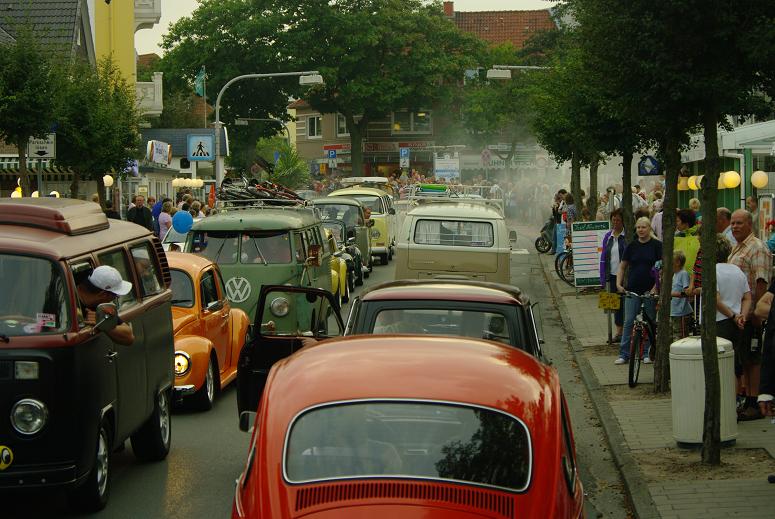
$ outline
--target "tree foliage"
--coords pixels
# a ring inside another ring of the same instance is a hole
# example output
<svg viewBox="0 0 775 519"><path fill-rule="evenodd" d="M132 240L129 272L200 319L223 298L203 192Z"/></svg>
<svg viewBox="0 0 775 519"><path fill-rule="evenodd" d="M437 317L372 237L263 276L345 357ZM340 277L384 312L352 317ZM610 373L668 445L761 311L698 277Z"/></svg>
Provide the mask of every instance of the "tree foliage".
<svg viewBox="0 0 775 519"><path fill-rule="evenodd" d="M267 175L267 179L273 182L287 187L291 189L299 189L307 185L310 180L310 170L308 164L299 155L296 149L288 143L286 139L279 136L262 139L256 144L255 150L256 154L268 162L274 163L274 168L271 174ZM275 152L277 153L277 160L274 162Z"/></svg>
<svg viewBox="0 0 775 519"><path fill-rule="evenodd" d="M32 26L20 28L16 35L16 41L0 48L0 139L17 146L19 159L21 186L23 194L28 197L31 192L30 183L27 171L27 146L30 137L44 138L51 130L55 121L54 110L59 75L51 52L41 46L34 34Z"/></svg>
<svg viewBox="0 0 775 519"><path fill-rule="evenodd" d="M74 62L66 74L66 79L58 95L57 119L58 123L57 137L58 143L57 164L73 169L74 179L71 188L73 198L77 198L79 180L93 180L97 182L100 201L104 202L103 176L108 173L121 174L127 167L130 160L136 156L140 142L139 125L139 116L135 103L135 94L110 58L99 62L96 69L81 61Z"/></svg>

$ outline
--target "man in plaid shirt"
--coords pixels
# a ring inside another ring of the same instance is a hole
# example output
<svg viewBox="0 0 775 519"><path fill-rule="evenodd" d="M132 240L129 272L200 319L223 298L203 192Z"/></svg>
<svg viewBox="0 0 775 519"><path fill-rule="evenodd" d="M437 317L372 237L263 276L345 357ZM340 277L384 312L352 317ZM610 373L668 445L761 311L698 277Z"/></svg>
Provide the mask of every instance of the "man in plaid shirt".
<svg viewBox="0 0 775 519"><path fill-rule="evenodd" d="M738 394L745 393L746 397L745 405L739 412L739 420L750 420L762 418L757 401L760 383L761 361L761 320L753 315L753 307L767 291L770 280L772 261L771 255L766 245L753 234L753 219L751 213L741 208L733 212L731 220L732 233L737 242L729 257L728 262L738 266L746 276L752 293L751 311L745 317L745 327L735 348L735 368L738 384Z"/></svg>

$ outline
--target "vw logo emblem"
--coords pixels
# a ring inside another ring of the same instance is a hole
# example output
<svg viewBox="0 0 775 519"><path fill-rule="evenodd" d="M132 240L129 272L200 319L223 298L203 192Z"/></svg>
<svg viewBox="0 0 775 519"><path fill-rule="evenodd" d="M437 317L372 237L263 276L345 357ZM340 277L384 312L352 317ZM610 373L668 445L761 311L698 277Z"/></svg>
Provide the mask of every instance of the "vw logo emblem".
<svg viewBox="0 0 775 519"><path fill-rule="evenodd" d="M228 299L234 303L240 303L245 301L250 297L251 291L251 286L248 280L243 277L232 277L226 281L226 290Z"/></svg>

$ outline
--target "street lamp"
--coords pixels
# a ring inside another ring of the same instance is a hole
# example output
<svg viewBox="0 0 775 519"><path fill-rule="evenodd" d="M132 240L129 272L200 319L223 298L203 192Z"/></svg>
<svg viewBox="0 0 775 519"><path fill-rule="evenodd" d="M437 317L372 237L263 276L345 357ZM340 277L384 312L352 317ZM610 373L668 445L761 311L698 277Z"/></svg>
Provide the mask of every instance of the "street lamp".
<svg viewBox="0 0 775 519"><path fill-rule="evenodd" d="M228 81L221 89L216 99L214 128L215 132L214 146L215 146L214 156L215 160L214 168L216 181L216 185L220 186L223 180L223 173L219 163L220 147L220 131L224 124L220 120L220 104L222 96L229 86L238 81L245 79L256 79L276 77L299 77L299 84L302 86L307 86L323 84L323 79L318 71L302 71L300 72L270 73L262 74L249 74L237 76Z"/></svg>
<svg viewBox="0 0 775 519"><path fill-rule="evenodd" d="M486 78L489 79L504 80L508 80L512 78L511 71L514 70L544 70L549 69L552 67L536 66L528 66L506 65L494 65L493 67L487 70Z"/></svg>

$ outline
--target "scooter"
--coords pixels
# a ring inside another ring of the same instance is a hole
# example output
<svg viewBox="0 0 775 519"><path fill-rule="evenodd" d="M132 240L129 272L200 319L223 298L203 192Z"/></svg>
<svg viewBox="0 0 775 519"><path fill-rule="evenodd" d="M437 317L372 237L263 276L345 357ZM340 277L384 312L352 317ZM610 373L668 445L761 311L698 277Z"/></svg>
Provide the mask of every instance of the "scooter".
<svg viewBox="0 0 775 519"><path fill-rule="evenodd" d="M545 223L541 229L539 237L535 241L535 248L540 253L547 253L551 250L553 241L552 236L555 225L554 219L551 216Z"/></svg>

